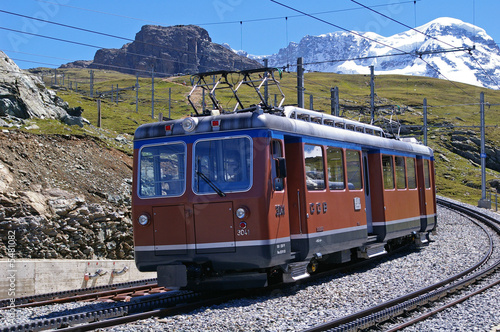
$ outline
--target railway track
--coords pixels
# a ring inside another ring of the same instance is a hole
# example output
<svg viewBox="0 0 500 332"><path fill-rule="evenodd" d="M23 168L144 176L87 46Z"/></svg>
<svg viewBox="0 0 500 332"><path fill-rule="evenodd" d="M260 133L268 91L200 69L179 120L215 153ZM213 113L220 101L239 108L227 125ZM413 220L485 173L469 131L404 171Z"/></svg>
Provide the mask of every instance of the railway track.
<svg viewBox="0 0 500 332"><path fill-rule="evenodd" d="M433 315L497 285L500 283L500 260L490 260L493 250L500 250L494 246L492 237L488 232L490 248L487 254L474 266L462 272L435 284L356 313L329 321L306 330L303 332L330 331L351 331L368 330L372 328L381 329L381 324L403 316L422 307L427 306L434 302L451 296L465 290L470 285L486 280L490 276L494 274L493 281L487 281L485 285L478 290L461 296L446 303L435 307L428 312L386 329L390 331L397 331L426 319ZM438 204L466 215L480 223L490 228L500 236L500 222L496 219L477 211L443 199L438 199Z"/></svg>
<svg viewBox="0 0 500 332"><path fill-rule="evenodd" d="M279 284L263 290L239 291L220 293L201 293L189 291L174 291L158 294L148 294L143 296L131 298L129 303L113 304L109 303L107 307L85 312L77 312L53 318L42 319L32 322L4 328L0 328L0 332L39 331L57 329L61 331L87 331L114 326L152 317L163 317L191 311L201 307L214 305L237 298L259 294L267 295L276 290L281 290L286 287L295 287L295 285L287 284ZM94 288L53 293L17 299L18 304L15 308L21 308L77 301L102 300L108 298L124 295L137 291L146 291L157 287L156 279L149 279L142 282L120 284ZM309 278L298 282L297 284L311 282L336 273L348 273L348 271L362 268L384 258L380 256L369 260L364 260L326 271L316 273ZM391 252L391 254L396 254L407 247L402 247ZM9 309L5 304L2 309Z"/></svg>
<svg viewBox="0 0 500 332"><path fill-rule="evenodd" d="M84 331L113 326L136 321L151 317L160 317L183 313L205 306L209 306L226 302L238 297L251 296L251 294L243 292L238 292L227 294L201 293L182 291L164 293L132 298L129 303L106 303L106 307L93 311L69 314L4 328L0 328L0 331L37 331L51 329L60 329L64 331ZM500 262L487 263L491 254L484 256L478 264L452 277L437 284L385 303L379 306L323 324L319 325L308 330L313 331L336 330L343 331L369 328L380 324L384 321L396 317L396 313L405 313L422 306L428 301L439 299L459 289L465 289L469 285L483 279L485 272L491 274L498 270ZM392 330L397 330L426 317L422 316L389 328ZM346 269L358 269L363 264L357 264ZM490 220L494 227L499 228L498 222ZM108 289L96 291L94 293L113 291ZM150 287L154 286L155 280L149 280ZM438 308L433 308L431 312L441 310ZM446 203L451 208L456 208L449 203ZM35 303L34 299L25 301ZM60 298L56 298L54 302L58 302ZM468 213L465 209L462 213ZM46 299L42 301L51 301ZM490 252L494 249L490 248Z"/></svg>
<svg viewBox="0 0 500 332"><path fill-rule="evenodd" d="M0 310L5 310L13 308L17 308L32 307L67 302L104 299L119 300L118 296L132 295L136 296L140 294L140 292L158 292L160 288L158 286L154 277L153 279L140 280L131 282L113 284L94 287L49 293L29 296L16 298L14 307L11 306L10 299L5 299L0 301Z"/></svg>

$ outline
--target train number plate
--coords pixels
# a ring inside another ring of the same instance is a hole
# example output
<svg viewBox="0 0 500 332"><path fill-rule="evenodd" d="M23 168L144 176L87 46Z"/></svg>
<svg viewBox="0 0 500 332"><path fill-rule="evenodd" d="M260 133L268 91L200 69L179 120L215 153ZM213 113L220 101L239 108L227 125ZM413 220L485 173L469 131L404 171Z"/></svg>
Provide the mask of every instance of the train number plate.
<svg viewBox="0 0 500 332"><path fill-rule="evenodd" d="M361 201L360 197L354 197L354 210L357 211L361 210Z"/></svg>

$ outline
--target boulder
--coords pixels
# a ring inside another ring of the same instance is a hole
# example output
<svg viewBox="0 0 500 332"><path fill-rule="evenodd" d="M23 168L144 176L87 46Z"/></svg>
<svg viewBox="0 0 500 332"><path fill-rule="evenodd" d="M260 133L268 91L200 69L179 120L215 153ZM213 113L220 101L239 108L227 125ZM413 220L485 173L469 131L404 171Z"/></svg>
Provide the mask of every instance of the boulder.
<svg viewBox="0 0 500 332"><path fill-rule="evenodd" d="M4 53L0 51L0 68L2 71L2 77L3 81L0 85L0 116L4 116L8 115L24 119L36 117L39 118L60 119L67 114L65 109L69 106L51 90L47 89L40 78L22 70Z"/></svg>

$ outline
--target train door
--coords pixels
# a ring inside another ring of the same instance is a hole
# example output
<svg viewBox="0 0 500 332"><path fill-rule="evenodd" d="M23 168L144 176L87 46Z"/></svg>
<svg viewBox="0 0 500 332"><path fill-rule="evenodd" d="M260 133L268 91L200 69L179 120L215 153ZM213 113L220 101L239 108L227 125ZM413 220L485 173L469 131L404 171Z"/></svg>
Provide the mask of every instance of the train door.
<svg viewBox="0 0 500 332"><path fill-rule="evenodd" d="M365 187L365 208L366 212L367 230L369 234L373 234L372 214L371 205L371 192L370 187L369 174L368 151L364 150L362 153L363 163L363 168Z"/></svg>
<svg viewBox="0 0 500 332"><path fill-rule="evenodd" d="M288 185L285 185L287 173L285 162L283 144L281 140L276 139L272 139L270 147L271 175L271 182L272 188L269 203L270 204L268 216L270 231L275 238L284 238L290 236L288 205L288 199L287 195ZM275 248L277 254L290 253L289 244L282 243Z"/></svg>
<svg viewBox="0 0 500 332"><path fill-rule="evenodd" d="M300 140L292 136L285 136L285 153L287 161L287 192L289 205L288 210L290 229L291 249L297 260L305 259L308 251L307 232L307 220L308 214L306 210L306 204L304 176L304 165L303 146Z"/></svg>
<svg viewBox="0 0 500 332"><path fill-rule="evenodd" d="M420 203L421 225L421 231L423 232L431 230L435 225L436 215L434 189L433 191L434 182L434 178L432 172L432 164L431 160L421 158L417 157L417 164L418 182Z"/></svg>

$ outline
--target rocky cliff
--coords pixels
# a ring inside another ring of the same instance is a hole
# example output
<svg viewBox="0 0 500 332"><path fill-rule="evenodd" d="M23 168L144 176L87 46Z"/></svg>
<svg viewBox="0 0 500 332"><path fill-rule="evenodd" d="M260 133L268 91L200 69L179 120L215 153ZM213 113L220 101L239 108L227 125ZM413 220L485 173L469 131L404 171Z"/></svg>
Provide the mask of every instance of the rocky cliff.
<svg viewBox="0 0 500 332"><path fill-rule="evenodd" d="M125 45L119 49L101 49L96 52L93 62L87 66L94 68L111 69L131 74L148 75L153 68L157 75L190 74L202 72L224 70L237 70L257 68L263 66L259 62L236 54L221 45L212 42L208 32L204 29L194 25L165 27L156 25L144 25L136 35L134 41ZM63 67L87 65L83 62L76 62L62 66Z"/></svg>

